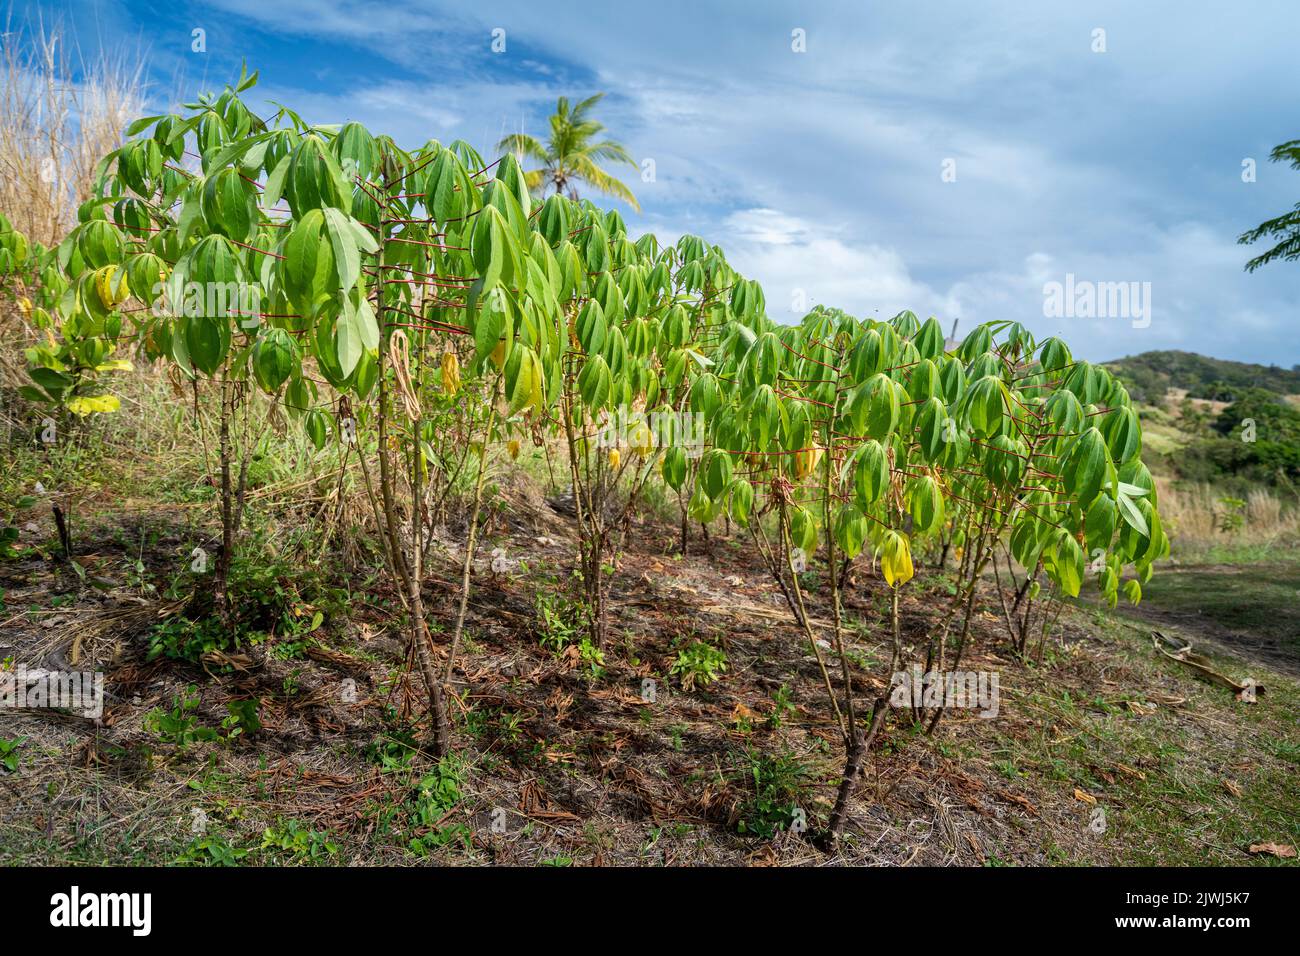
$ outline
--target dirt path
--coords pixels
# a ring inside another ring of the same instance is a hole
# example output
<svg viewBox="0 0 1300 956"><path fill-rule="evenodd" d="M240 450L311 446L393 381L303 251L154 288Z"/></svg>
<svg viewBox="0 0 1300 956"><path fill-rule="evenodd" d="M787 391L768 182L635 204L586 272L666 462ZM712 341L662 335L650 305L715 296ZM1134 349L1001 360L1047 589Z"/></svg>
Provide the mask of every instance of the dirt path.
<svg viewBox="0 0 1300 956"><path fill-rule="evenodd" d="M1300 563L1277 563L1251 565L1204 565L1160 568L1145 588L1142 602L1136 607L1120 608L1124 613L1163 628L1179 630L1181 636L1204 649L1210 649L1300 678Z"/></svg>

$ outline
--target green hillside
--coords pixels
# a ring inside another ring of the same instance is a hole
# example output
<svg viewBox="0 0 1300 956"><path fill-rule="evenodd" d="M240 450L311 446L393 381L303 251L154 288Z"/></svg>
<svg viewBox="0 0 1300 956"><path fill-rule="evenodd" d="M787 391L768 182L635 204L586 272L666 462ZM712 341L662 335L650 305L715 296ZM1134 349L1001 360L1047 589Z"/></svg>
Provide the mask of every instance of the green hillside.
<svg viewBox="0 0 1300 956"><path fill-rule="evenodd" d="M1152 351L1103 363L1106 367L1123 380L1136 401L1153 402L1163 396L1169 388L1185 389L1190 397L1229 401L1237 397L1233 392L1249 388L1258 388L1281 395L1300 393L1300 365L1290 369L1218 359L1183 351Z"/></svg>
<svg viewBox="0 0 1300 956"><path fill-rule="evenodd" d="M1145 445L1157 470L1184 480L1214 483L1222 492L1245 495L1251 487L1266 486L1290 489L1300 482L1300 407L1285 397L1300 394L1300 370L1222 360L1188 352L1154 351L1104 364L1124 382L1134 400L1142 405ZM1187 393L1177 398L1169 395L1170 388Z"/></svg>

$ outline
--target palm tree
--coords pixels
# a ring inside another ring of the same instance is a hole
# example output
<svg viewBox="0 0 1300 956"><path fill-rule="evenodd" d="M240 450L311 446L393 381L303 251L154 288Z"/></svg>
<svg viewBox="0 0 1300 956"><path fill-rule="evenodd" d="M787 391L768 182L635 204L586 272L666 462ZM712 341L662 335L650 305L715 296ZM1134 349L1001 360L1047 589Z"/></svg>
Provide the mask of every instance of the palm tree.
<svg viewBox="0 0 1300 956"><path fill-rule="evenodd" d="M629 187L602 169L598 163L605 161L637 165L624 146L612 140L592 141L605 129L604 125L587 115L604 94L599 92L571 108L567 96L558 99L556 112L550 118L551 134L545 145L535 137L523 133L511 134L497 144L498 152L513 152L522 160L532 158L543 166L526 173L525 178L530 189L543 197L551 186L557 194L565 193L574 199L578 198L576 184L579 180L598 192L624 200L639 212L641 208Z"/></svg>
<svg viewBox="0 0 1300 956"><path fill-rule="evenodd" d="M1238 237L1238 244L1251 244L1267 237L1281 240L1274 247L1251 259L1245 266L1247 272L1252 272L1263 265L1278 259L1289 261L1300 259L1300 202L1294 209L1264 223ZM1293 140L1274 147L1269 159L1274 162L1287 162L1294 169L1300 169L1300 140Z"/></svg>

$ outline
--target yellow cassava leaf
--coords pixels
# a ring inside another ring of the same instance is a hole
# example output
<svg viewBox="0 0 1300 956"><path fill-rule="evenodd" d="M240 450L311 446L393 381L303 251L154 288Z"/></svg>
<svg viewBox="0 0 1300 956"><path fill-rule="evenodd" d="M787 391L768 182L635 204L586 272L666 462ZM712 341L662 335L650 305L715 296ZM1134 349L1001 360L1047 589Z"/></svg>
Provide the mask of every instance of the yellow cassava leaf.
<svg viewBox="0 0 1300 956"><path fill-rule="evenodd" d="M117 265L108 265L96 271L94 278L94 284L96 292L102 304L105 309L113 309L128 298L129 292L125 282L119 281L114 281L117 270Z"/></svg>
<svg viewBox="0 0 1300 956"><path fill-rule="evenodd" d="M641 457L647 456L653 448L654 438L652 431L644 422L639 422L633 428L630 436L630 444L634 452Z"/></svg>
<svg viewBox="0 0 1300 956"><path fill-rule="evenodd" d="M818 448L808 448L797 452L795 456L795 479L801 479L806 477L814 471L822 455L822 450Z"/></svg>
<svg viewBox="0 0 1300 956"><path fill-rule="evenodd" d="M881 549L881 568L888 584L892 587L900 586L913 578L914 570L908 540L903 536L895 532L889 532Z"/></svg>
<svg viewBox="0 0 1300 956"><path fill-rule="evenodd" d="M460 367L458 357L455 352L448 351L442 357L441 366L442 389L452 396L459 391L461 384Z"/></svg>
<svg viewBox="0 0 1300 956"><path fill-rule="evenodd" d="M95 413L109 413L117 411L120 407L120 400L115 396L106 394L95 396L78 396L71 399L67 402L68 410L79 416L83 416Z"/></svg>

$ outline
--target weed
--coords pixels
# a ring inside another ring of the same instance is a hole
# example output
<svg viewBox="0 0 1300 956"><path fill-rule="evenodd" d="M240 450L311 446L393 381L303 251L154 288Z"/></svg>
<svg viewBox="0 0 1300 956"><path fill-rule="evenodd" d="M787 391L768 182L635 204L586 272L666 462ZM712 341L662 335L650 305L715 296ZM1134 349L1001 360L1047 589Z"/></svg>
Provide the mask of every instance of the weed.
<svg viewBox="0 0 1300 956"><path fill-rule="evenodd" d="M10 773L18 773L19 759L18 750L27 738L22 736L12 739L0 738L0 766Z"/></svg>
<svg viewBox="0 0 1300 956"><path fill-rule="evenodd" d="M686 648L680 651L669 669L670 675L678 677L683 688L689 690L696 686L703 686L718 680L721 674L728 669L726 653L720 649L701 641L695 641Z"/></svg>
<svg viewBox="0 0 1300 956"><path fill-rule="evenodd" d="M420 835L412 838L407 846L417 856L424 857L430 849L460 842L469 850L471 831L464 823L442 825L448 814L458 805L462 798L463 767L454 757L442 758L432 772L423 776L414 789L411 800L410 820L413 827L421 831Z"/></svg>
<svg viewBox="0 0 1300 956"><path fill-rule="evenodd" d="M751 795L743 807L738 825L739 832L756 835L765 839L771 838L777 831L786 829L804 814L801 805L809 784L809 772L793 754L783 753L768 755L747 749L744 778Z"/></svg>
<svg viewBox="0 0 1300 956"><path fill-rule="evenodd" d="M230 867L239 865L249 854L249 850L231 846L225 838L220 836L204 836L195 839L174 862L179 865L192 865Z"/></svg>
<svg viewBox="0 0 1300 956"><path fill-rule="evenodd" d="M598 680L604 676L605 672L604 663L605 663L604 652L587 637L583 637L579 644L579 656L582 667L586 670L588 677L593 680Z"/></svg>
<svg viewBox="0 0 1300 956"><path fill-rule="evenodd" d="M189 574L172 582L167 595L172 598L191 597L185 615L172 617L156 626L150 637L149 661L161 656L195 662L214 652L231 652L246 645L255 646L265 643L273 632L285 646L272 655L281 657L298 656L308 635L318 631L326 617L316 604L341 604L345 597L271 551L256 535L253 541L240 549L232 560L228 585L235 619L227 627L212 610L207 578L202 574Z"/></svg>
<svg viewBox="0 0 1300 956"><path fill-rule="evenodd" d="M364 748L366 758L380 767L381 771L386 773L409 770L414 758L419 751L412 728L403 724L393 724L387 728L386 732Z"/></svg>
<svg viewBox="0 0 1300 956"><path fill-rule="evenodd" d="M221 727L227 731L227 739L232 740L238 736L255 734L262 727L259 715L259 709L260 703L256 697L237 700L232 700L227 703L228 717L223 720Z"/></svg>
<svg viewBox="0 0 1300 956"><path fill-rule="evenodd" d="M540 591L536 598L536 609L540 646L558 655L574 642L581 628L582 615L580 604L564 596Z"/></svg>
<svg viewBox="0 0 1300 956"><path fill-rule="evenodd" d="M331 841L327 832L310 829L294 818L264 829L260 851L274 858L296 862L317 861L336 855L338 851L337 845Z"/></svg>
<svg viewBox="0 0 1300 956"><path fill-rule="evenodd" d="M772 695L773 707L766 721L767 727L772 730L777 730L782 726L785 716L795 710L790 693L784 684L774 691Z"/></svg>
<svg viewBox="0 0 1300 956"><path fill-rule="evenodd" d="M182 695L174 696L170 710L155 708L146 715L144 721L145 728L155 733L165 742L169 742L182 749L196 742L217 740L219 736L217 729L199 726L195 714L201 699L194 685L190 685Z"/></svg>

